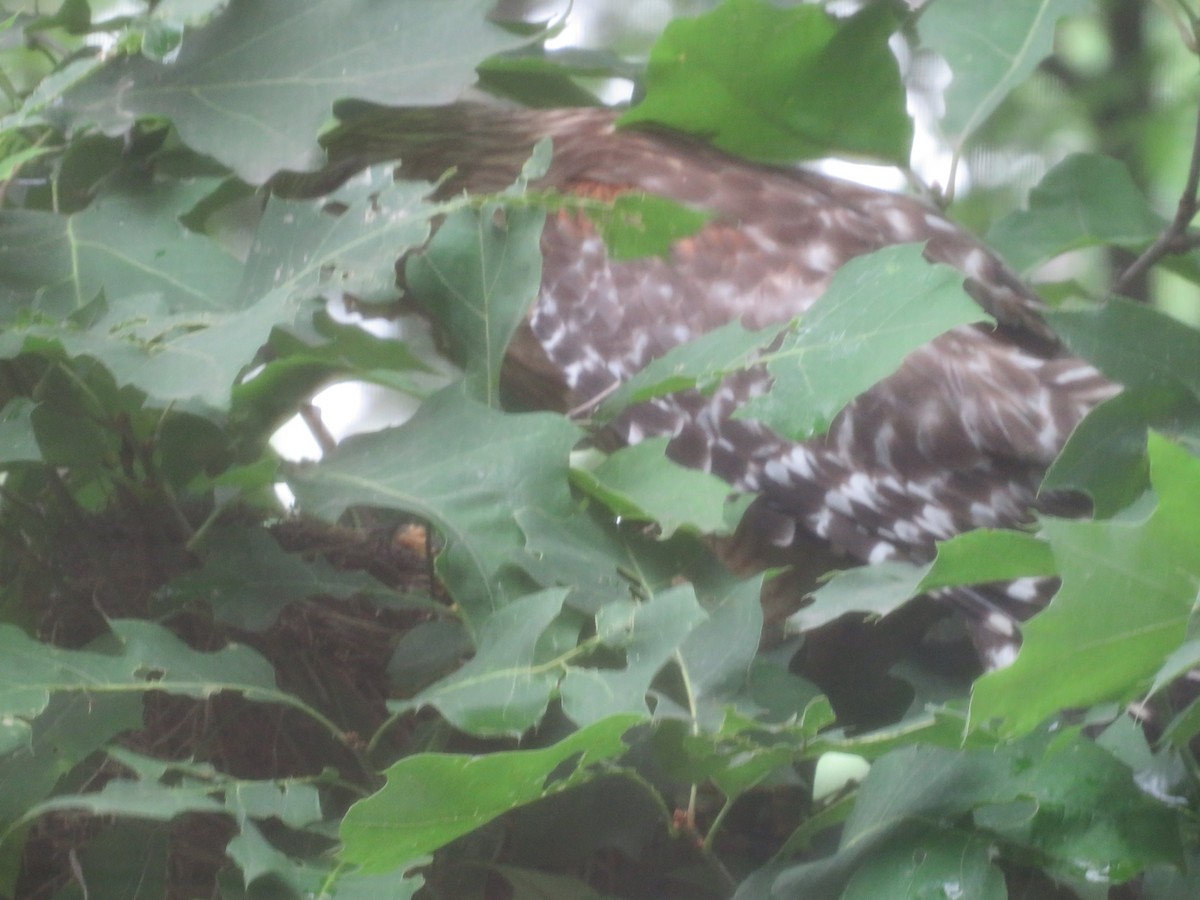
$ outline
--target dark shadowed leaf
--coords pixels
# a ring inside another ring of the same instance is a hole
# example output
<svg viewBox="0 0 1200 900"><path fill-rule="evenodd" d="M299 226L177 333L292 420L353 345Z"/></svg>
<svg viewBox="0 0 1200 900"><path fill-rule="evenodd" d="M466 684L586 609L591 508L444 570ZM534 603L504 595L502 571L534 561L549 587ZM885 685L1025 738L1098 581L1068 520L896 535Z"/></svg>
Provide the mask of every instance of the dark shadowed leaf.
<svg viewBox="0 0 1200 900"><path fill-rule="evenodd" d="M1133 387L1097 407L1075 430L1043 480L1042 491L1075 490L1090 495L1096 518L1108 518L1132 504L1149 486L1149 469L1146 454L1147 432L1152 429L1172 436L1193 446L1200 444L1200 400L1194 392L1177 384Z"/></svg>
<svg viewBox="0 0 1200 900"><path fill-rule="evenodd" d="M606 900L610 896L598 892L579 879L531 869L524 869L511 866L498 866L493 869L500 874L512 890L512 900L541 900L552 897L558 900Z"/></svg>
<svg viewBox="0 0 1200 900"><path fill-rule="evenodd" d="M979 835L952 831L925 833L915 829L913 833L891 843L869 858L854 873L841 896L845 900L921 900L931 897L969 897L981 900L1008 900L1004 874L994 863L994 849L990 841Z"/></svg>
<svg viewBox="0 0 1200 900"><path fill-rule="evenodd" d="M207 537L201 551L203 564L162 588L161 599L170 606L195 600L207 600L216 619L242 629L261 630L270 627L284 607L291 602L318 597L345 598L359 596L374 600L381 605L436 608L431 600L404 596L388 589L366 572L340 571L323 560L307 560L296 554L285 552L264 529L238 526L217 529Z"/></svg>
<svg viewBox="0 0 1200 900"><path fill-rule="evenodd" d="M79 866L85 874L89 900L115 900L120 897L129 900L154 900L168 895L169 849L169 836L163 829L148 821L126 820L115 822L86 844L79 854ZM83 894L72 895L69 888L58 900L82 900Z"/></svg>
<svg viewBox="0 0 1200 900"><path fill-rule="evenodd" d="M1044 855L1050 867L1075 877L1100 877L1119 884L1153 863L1177 861L1181 854L1180 835L1169 808L1141 791L1127 768L1089 740L1067 735L1055 743L1041 736L979 752L915 745L893 751L874 762L844 829L837 855L773 873L774 896L797 899L818 896L891 897L946 896L946 860L956 852L965 854L963 877L988 892L979 896L1006 896L996 892L996 875L990 871L993 845L1001 842ZM887 870L895 874L906 854L914 863L924 856L931 859L931 868L912 875L935 882L930 893L877 893L874 887ZM842 894L853 880L858 882L860 893ZM960 830L965 819L974 819L973 833Z"/></svg>
<svg viewBox="0 0 1200 900"><path fill-rule="evenodd" d="M105 695L72 692L54 694L34 717L23 714L10 717L25 726L23 734L14 736L11 731L0 732L5 738L5 752L0 757L0 774L6 789L0 795L0 833L16 822L32 807L49 795L63 774L121 733L137 729L143 725L143 698L138 694L111 694Z"/></svg>
<svg viewBox="0 0 1200 900"><path fill-rule="evenodd" d="M1156 388L1181 386L1200 398L1200 332L1147 305L1113 297L1101 307L1083 310L1064 310L1049 312L1048 319L1073 352L1093 363L1111 379L1128 387Z"/></svg>
<svg viewBox="0 0 1200 900"><path fill-rule="evenodd" d="M42 457L31 419L31 415L35 407L33 401L20 397L8 401L0 412L0 467L6 467L15 463L41 461Z"/></svg>
<svg viewBox="0 0 1200 900"><path fill-rule="evenodd" d="M11 625L0 626L0 714L32 718L46 709L54 693L84 692L95 695L153 691L204 699L226 690L239 693L252 700L281 703L322 719L296 697L276 687L274 670L266 660L250 648L233 644L213 653L196 652L163 627L145 620L111 620L112 635L98 641L88 650L59 649L36 641Z"/></svg>
<svg viewBox="0 0 1200 900"><path fill-rule="evenodd" d="M433 705L455 728L474 734L519 736L541 720L566 666L535 659L540 639L553 620L559 615L567 592L562 589L549 589L514 601L491 615L477 627L475 655L458 670L408 701L389 705L396 712Z"/></svg>

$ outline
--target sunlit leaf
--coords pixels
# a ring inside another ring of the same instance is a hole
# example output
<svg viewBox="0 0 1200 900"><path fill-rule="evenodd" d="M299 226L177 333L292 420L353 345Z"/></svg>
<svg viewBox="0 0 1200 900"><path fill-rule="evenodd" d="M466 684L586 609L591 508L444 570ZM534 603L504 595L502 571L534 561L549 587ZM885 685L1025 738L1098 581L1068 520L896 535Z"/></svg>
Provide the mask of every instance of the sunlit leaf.
<svg viewBox="0 0 1200 900"><path fill-rule="evenodd" d="M713 217L711 213L692 209L662 196L640 193L621 193L614 199L610 208L602 212L587 212L603 238L610 258L617 261L630 260L648 256L666 256L675 240L697 233Z"/></svg>
<svg viewBox="0 0 1200 900"><path fill-rule="evenodd" d="M645 98L621 118L622 124L659 123L678 130L704 136L720 148L755 159L778 162L836 154L866 155L907 164L912 133L897 65L886 44L896 25L887 4L873 4L849 19L839 21L814 4L781 9L759 0L733 0L704 15L672 21L653 48L647 73Z"/></svg>

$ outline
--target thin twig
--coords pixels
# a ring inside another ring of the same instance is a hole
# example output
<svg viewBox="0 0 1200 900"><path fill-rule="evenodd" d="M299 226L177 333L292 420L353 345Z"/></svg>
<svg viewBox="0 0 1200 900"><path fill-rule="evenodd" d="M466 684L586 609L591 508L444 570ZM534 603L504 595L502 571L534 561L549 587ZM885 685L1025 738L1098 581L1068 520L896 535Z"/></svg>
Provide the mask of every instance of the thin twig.
<svg viewBox="0 0 1200 900"><path fill-rule="evenodd" d="M1114 284L1112 292L1116 294L1123 293L1165 255L1181 252L1195 246L1196 237L1187 234L1189 225L1200 209L1200 129L1200 108L1198 108L1196 130L1187 180L1179 201L1174 219L1158 238L1126 269Z"/></svg>
<svg viewBox="0 0 1200 900"><path fill-rule="evenodd" d="M299 415L316 441L323 456L329 455L336 449L337 441L322 420L319 409L312 402L302 404L299 409Z"/></svg>

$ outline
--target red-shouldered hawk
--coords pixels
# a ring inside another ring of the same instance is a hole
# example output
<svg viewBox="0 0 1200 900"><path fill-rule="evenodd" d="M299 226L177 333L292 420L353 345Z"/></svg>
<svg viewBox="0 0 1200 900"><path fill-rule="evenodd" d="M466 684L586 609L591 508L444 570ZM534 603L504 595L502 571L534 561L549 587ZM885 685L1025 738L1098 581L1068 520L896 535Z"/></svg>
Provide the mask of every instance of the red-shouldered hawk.
<svg viewBox="0 0 1200 900"><path fill-rule="evenodd" d="M690 139L661 133L615 130L613 113L601 110L518 111L463 105L436 111L411 111L413 133L422 135L403 155L401 173L435 180L456 165L442 192L499 190L510 184L538 138L553 137L553 163L540 185L571 193L608 198L625 191L646 191L715 214L701 231L676 243L667 257L618 262L609 259L604 242L584 217L567 213L549 216L542 240L544 267L541 293L511 351L512 370L531 395L557 394L562 409L586 404L670 349L736 318L755 328L801 315L822 293L836 269L854 257L894 243L925 241L927 258L959 268L967 277L967 290L999 324L956 328L911 354L896 373L853 401L835 420L826 435L801 443L786 440L753 421L730 418L741 401L767 388L766 374L755 369L730 378L710 397L688 390L631 408L612 427L623 442L667 435L673 459L715 473L740 490L757 492L753 540L780 549L814 538L859 561L929 560L937 541L980 526L1008 527L1029 521L1043 474L1083 415L1118 389L1089 365L1068 353L1043 323L1040 300L987 248L944 216L918 201L804 171L747 163ZM978 592L963 597L1002 634L1007 624ZM1008 587L1006 601L1033 602L1038 591L1023 581Z"/></svg>

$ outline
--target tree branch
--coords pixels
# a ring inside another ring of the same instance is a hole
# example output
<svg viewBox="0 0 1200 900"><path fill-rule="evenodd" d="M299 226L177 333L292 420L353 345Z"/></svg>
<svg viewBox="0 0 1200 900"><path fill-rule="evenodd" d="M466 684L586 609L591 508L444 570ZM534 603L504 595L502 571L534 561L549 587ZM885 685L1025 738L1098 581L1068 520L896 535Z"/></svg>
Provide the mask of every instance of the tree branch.
<svg viewBox="0 0 1200 900"><path fill-rule="evenodd" d="M1188 227L1200 208L1200 115L1198 107L1196 128L1187 180L1179 201L1174 219L1163 232L1121 275L1112 288L1112 293L1121 294L1164 256L1187 251L1197 246L1197 236L1188 235Z"/></svg>

